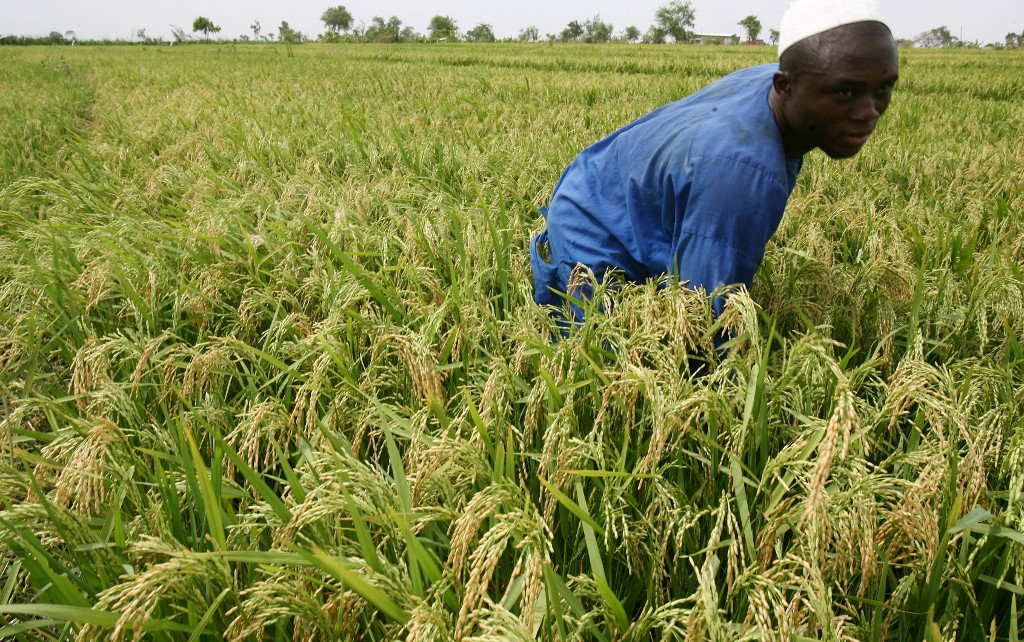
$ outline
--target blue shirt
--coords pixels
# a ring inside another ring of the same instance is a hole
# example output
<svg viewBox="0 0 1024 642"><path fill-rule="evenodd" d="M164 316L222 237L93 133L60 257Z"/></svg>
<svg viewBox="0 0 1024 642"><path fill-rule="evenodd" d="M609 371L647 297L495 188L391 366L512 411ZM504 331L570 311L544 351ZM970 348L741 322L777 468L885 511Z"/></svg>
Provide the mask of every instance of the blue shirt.
<svg viewBox="0 0 1024 642"><path fill-rule="evenodd" d="M659 108L583 150L561 175L545 213L548 228L530 243L536 302L562 307L572 269L579 263L590 267L600 279L610 268L620 271L629 280L640 282L669 273L708 293L721 285L739 283L750 285L761 262L767 242L777 229L803 160L788 158L768 98L777 63L737 71L684 98ZM715 313L721 313L723 300L714 301ZM579 320L580 311L574 304L571 308Z"/></svg>

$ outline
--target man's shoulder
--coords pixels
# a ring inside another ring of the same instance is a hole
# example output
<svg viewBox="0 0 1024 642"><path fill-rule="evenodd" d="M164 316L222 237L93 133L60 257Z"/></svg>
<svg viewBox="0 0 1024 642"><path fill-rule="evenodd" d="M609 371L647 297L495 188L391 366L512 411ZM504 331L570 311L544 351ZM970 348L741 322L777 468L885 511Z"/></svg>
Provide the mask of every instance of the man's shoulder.
<svg viewBox="0 0 1024 642"><path fill-rule="evenodd" d="M741 102L746 98L766 92L771 85L772 78L778 69L778 63L769 63L736 70L710 83L704 87L677 102L679 104L696 104L708 102L728 102L732 101Z"/></svg>
<svg viewBox="0 0 1024 642"><path fill-rule="evenodd" d="M606 169L628 167L632 175L641 172L654 175L673 174L683 181L695 166L696 159L727 159L740 164L736 166L737 172L755 168L780 176L785 176L784 158L781 137L768 103L768 95L777 65L767 64L736 71L681 100L668 104L608 136L581 153L592 171L599 166Z"/></svg>
<svg viewBox="0 0 1024 642"><path fill-rule="evenodd" d="M778 69L778 63L765 63L735 70L725 75L715 82L745 82L760 79L770 79Z"/></svg>
<svg viewBox="0 0 1024 642"><path fill-rule="evenodd" d="M772 174L785 173L785 158L782 138L769 104L771 79L777 68L777 64L766 64L734 72L710 86L715 88L706 99L710 107L706 110L702 126L694 132L693 139L688 151L691 158L715 159L726 165L733 164L738 172L747 168Z"/></svg>

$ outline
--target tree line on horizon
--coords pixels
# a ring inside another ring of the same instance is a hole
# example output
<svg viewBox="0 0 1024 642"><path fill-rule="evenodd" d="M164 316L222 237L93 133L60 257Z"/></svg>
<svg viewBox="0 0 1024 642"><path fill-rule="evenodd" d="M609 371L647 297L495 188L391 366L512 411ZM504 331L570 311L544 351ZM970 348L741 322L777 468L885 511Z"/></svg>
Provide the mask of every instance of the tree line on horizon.
<svg viewBox="0 0 1024 642"><path fill-rule="evenodd" d="M343 4L326 8L320 17L326 30L313 38L293 28L283 19L277 31L265 30L257 19L250 26L251 36L247 33L227 42L282 42L288 44L311 42L360 42L383 43L418 42L498 42L491 24L482 22L463 32L453 17L438 14L431 18L426 33L420 33L397 17L374 16L369 23L358 23ZM708 36L694 33L696 10L689 0L674 0L656 10L653 22L645 32L633 24L615 34L613 25L601 19L599 14L582 21L572 19L560 33L547 33L542 37L539 29L532 25L522 28L517 36L500 39L505 42L559 42L604 43L614 42L658 44L669 43L733 44L741 42L738 34ZM144 29L136 30L129 42L147 44L210 42L210 35L220 33L222 28L204 15L193 19L191 34L178 26L171 25L172 41L168 42L161 37L149 37ZM945 25L918 34L912 39L897 39L899 46L931 48L978 48L982 43L959 40ZM0 45L37 44L120 43L124 40L80 41L74 31L53 31L46 37L0 36ZM766 44L760 37L763 25L755 15L748 15L736 23L745 31L747 44ZM986 45L993 48L1020 48L1024 43L1024 29L1021 34L1013 32L1006 34L1004 42ZM768 41L773 45L778 43L779 30L768 29ZM202 41L192 36L203 33ZM226 42L218 38L212 42Z"/></svg>
<svg viewBox="0 0 1024 642"><path fill-rule="evenodd" d="M137 29L128 42L150 44L199 42L280 42L295 44L306 42L364 42L387 43L410 42L494 42L498 41L607 43L618 42L663 44L669 42L694 43L699 35L693 31L696 11L691 1L674 0L656 10L653 23L644 31L632 24L616 34L612 24L601 19L599 14L587 19L570 21L559 33L542 34L539 28L533 25L522 28L517 36L498 39L491 24L482 22L467 30L462 30L455 19L446 15L434 15L423 34L397 17L373 16L369 22L357 22L343 4L329 7L320 15L326 29L322 34L311 36L293 28L283 19L276 32L265 29L257 19L250 26L250 32L233 39L210 39L223 30L208 17L198 16L193 20L191 33L178 26L171 25L171 41L147 35L145 29ZM125 42L121 40L85 41L79 39L74 31L53 31L46 37L0 36L0 44L71 44L91 42ZM762 29L760 19L750 14L737 23L746 32L746 42L764 44L759 39ZM734 33L727 36L720 36L717 43L740 42L740 37ZM777 41L778 31L773 29L768 34L773 44Z"/></svg>
<svg viewBox="0 0 1024 642"><path fill-rule="evenodd" d="M630 25L616 35L613 25L601 19L600 13L583 21L573 20L559 33L549 33L542 37L539 29L532 25L523 28L516 37L505 38L506 41L532 42L549 41L597 43L618 42L642 42L658 44L669 42L693 42L697 35L692 30L697 12L690 1L675 0L656 10L654 23L644 33L636 25ZM373 18L369 26L361 23L356 25L353 17L342 4L328 9L320 16L327 30L319 39L335 41L349 40L379 42L424 41L454 41L493 42L497 40L491 24L481 23L466 31L460 31L455 20L449 16L436 15L430 21L426 34L420 34L408 26L402 28L400 19L395 15L386 20L378 15ZM762 28L756 16L751 15L736 23L746 30L748 42L757 42ZM728 36L734 42L739 42L739 37L734 34ZM773 40L777 40L777 32L771 29Z"/></svg>

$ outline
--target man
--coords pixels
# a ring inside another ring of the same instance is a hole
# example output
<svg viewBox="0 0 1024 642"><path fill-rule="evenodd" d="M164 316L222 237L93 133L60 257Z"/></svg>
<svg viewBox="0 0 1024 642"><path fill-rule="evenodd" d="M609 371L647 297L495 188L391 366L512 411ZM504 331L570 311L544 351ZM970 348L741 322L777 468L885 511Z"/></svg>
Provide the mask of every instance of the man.
<svg viewBox="0 0 1024 642"><path fill-rule="evenodd" d="M692 287L710 292L723 285L741 283L750 286L769 240L777 228L806 153L817 147L835 159L852 157L862 148L887 108L898 76L898 58L894 40L874 4L866 0L797 0L782 18L778 62L738 71L677 102L665 105L583 150L561 175L545 215L548 228L530 243L536 302L561 308L568 298L570 318L580 322L583 313L573 300L589 296L589 289L570 282L577 265L587 266L600 280L612 269L635 283L672 273ZM719 296L712 304L719 315L724 303Z"/></svg>

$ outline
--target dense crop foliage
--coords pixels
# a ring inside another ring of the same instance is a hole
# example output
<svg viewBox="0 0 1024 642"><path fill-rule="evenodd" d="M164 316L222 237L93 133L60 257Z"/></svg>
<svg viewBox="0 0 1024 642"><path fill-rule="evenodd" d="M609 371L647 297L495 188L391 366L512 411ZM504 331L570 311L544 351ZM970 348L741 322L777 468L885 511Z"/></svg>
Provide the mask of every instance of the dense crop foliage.
<svg viewBox="0 0 1024 642"><path fill-rule="evenodd" d="M579 149L626 122L737 68L771 60L774 49L616 46L274 46L176 48L31 48L0 52L0 530L0 635L37 639L525 640L1018 639L1024 532L1024 162L1022 155L1024 62L1018 52L906 52L894 105L862 155L844 163L809 154L796 192L751 293L734 293L722 320L712 320L706 298L675 286L644 285L602 293L586 324L565 341L551 342L552 322L533 303L527 246L558 173ZM736 330L731 352L720 360L708 346L716 322ZM711 361L703 375L687 367L697 357Z"/></svg>

